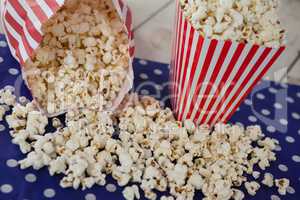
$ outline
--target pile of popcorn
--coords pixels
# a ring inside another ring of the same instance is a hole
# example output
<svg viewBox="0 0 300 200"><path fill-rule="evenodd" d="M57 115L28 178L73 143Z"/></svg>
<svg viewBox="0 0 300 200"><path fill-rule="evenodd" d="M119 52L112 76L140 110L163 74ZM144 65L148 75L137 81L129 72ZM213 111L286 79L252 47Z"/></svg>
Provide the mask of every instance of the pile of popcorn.
<svg viewBox="0 0 300 200"><path fill-rule="evenodd" d="M118 96L129 73L130 62L128 34L111 0L103 0L99 1L91 0L67 0L65 4L47 23L43 24L42 30L44 34L40 47L36 51L32 59L27 61L24 68L27 81L33 95L41 107L51 116L64 112L69 109L87 107L93 109L103 110L112 107L113 102Z"/></svg>
<svg viewBox="0 0 300 200"><path fill-rule="evenodd" d="M285 44L285 31L281 26L277 13L279 0L180 0L180 2L184 15L190 22L192 26L204 36L215 39L226 40L262 45L269 47L278 47Z"/></svg>
<svg viewBox="0 0 300 200"><path fill-rule="evenodd" d="M61 122L58 118L51 119L51 125L57 129L51 133L46 132L45 127L49 125L48 118L35 108L33 104L24 100L17 103L16 97L9 90L0 90L0 101L4 111L1 118L6 111L4 104L12 107L12 113L5 118L11 129L10 133L13 138L12 142L20 146L21 151L28 156L19 162L21 169L32 167L37 170L47 166L51 175L63 174L60 184L64 188L69 187L86 189L96 185L106 185L106 176L111 175L117 182L119 186L124 186L123 195L126 200L140 199L140 188L144 193L146 198L153 200L158 198L156 191L169 191L170 196L161 196L160 200L192 200L199 189L205 196L204 200L229 199L240 200L244 198L244 193L237 188L244 185L249 195L255 195L262 184L271 187L276 186L280 195L285 195L290 181L285 178L275 179L271 173L264 173L261 184L257 181L261 173L252 169L257 166L264 171L276 157L274 151L278 144L277 140L264 136L259 126L250 126L246 128L236 125L217 124L213 129L203 125L197 126L190 120L180 122L175 120L171 110L167 108L161 108L158 101L148 96L139 97L135 94L128 95L116 113L83 109L78 111L67 111L65 122ZM253 181L247 180L246 174L253 175ZM128 186L131 182L139 185Z"/></svg>

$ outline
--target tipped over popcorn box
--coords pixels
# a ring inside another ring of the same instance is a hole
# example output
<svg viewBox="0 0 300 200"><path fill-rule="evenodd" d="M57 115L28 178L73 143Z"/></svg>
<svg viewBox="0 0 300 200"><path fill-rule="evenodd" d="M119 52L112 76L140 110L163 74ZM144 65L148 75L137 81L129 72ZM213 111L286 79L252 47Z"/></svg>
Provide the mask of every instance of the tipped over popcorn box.
<svg viewBox="0 0 300 200"><path fill-rule="evenodd" d="M278 18L275 14L278 2L274 0L248 1L221 0L219 1L197 0L191 1L181 0L177 2L177 12L172 56L170 78L173 83L171 89L172 98L171 103L175 114L179 120L188 119L192 119L199 124L208 124L212 125L218 122L227 122L253 88L262 78L284 51L284 30L281 29Z"/></svg>
<svg viewBox="0 0 300 200"><path fill-rule="evenodd" d="M134 51L131 12L123 0L30 0L26 1L12 0L3 0L2 5L2 22L11 52L22 66L22 75L31 92L33 97L39 108L50 116L55 116L65 112L70 109L85 108L104 110L114 110L121 102L123 98L133 86L133 79L132 62Z"/></svg>

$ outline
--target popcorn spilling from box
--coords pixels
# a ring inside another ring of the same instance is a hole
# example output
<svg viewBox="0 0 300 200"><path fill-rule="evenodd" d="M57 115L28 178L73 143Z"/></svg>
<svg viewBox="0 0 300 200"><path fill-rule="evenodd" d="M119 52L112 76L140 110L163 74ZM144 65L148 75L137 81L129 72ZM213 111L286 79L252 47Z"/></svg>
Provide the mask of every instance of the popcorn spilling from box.
<svg viewBox="0 0 300 200"><path fill-rule="evenodd" d="M285 44L285 31L281 25L277 14L277 10L279 2L278 0L200 0L179 0L184 11L184 14L196 30L200 31L202 35L214 39L231 40L235 41L268 46L269 47L279 47Z"/></svg>
<svg viewBox="0 0 300 200"><path fill-rule="evenodd" d="M32 93L40 108L51 116L60 114L70 109L81 108L86 108L100 110L107 110L117 106L127 92L131 89L133 80L132 73L130 46L131 38L131 30L128 30L127 23L118 12L115 3L111 0L66 0L63 5L52 17L42 24L41 32L43 33L43 38L37 49L35 49L31 58L26 60L23 69L23 75Z"/></svg>
<svg viewBox="0 0 300 200"><path fill-rule="evenodd" d="M48 118L35 108L32 102L17 104L15 95L6 90L0 90L0 102L5 104L12 105L12 113L5 117L11 129L10 133L13 138L13 143L19 144L21 151L28 156L19 162L21 169L32 167L37 170L47 165L50 175L60 174L64 175L60 183L63 188L69 187L86 189L96 185L106 185L106 176L111 175L118 182L119 186L126 186L123 192L124 198L128 200L140 199L139 187L143 191L147 199L158 199L157 191L168 191L171 196L162 196L161 200L183 199L188 200L193 199L197 190L202 190L206 200L221 199L231 199L240 200L244 198L244 193L238 188L244 185L248 193L254 196L262 186L257 180L251 181L246 178L245 174L252 174L256 179L260 176L260 172L254 171L252 167L257 166L263 171L276 159L274 150L278 144L277 140L264 136L259 126L250 126L246 128L236 125L217 124L213 129L203 125L197 126L190 120L176 121L170 109L160 107L159 102L148 96L139 97L135 94L128 95L125 99L116 113L106 112L98 112L93 110L69 111L66 115L65 124L57 118L52 118L52 125L57 129L52 133L45 132L45 128L48 124ZM262 184L271 187L276 186L280 194L285 195L289 183L289 179L274 179L273 175L265 172ZM137 185L127 186L132 182Z"/></svg>

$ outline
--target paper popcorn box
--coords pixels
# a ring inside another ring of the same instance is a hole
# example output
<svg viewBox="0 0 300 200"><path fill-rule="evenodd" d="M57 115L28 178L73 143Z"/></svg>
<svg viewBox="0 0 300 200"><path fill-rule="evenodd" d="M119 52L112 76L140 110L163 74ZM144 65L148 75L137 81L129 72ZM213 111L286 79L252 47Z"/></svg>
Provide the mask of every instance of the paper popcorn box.
<svg viewBox="0 0 300 200"><path fill-rule="evenodd" d="M1 0L1 24L5 33L11 53L24 69L22 74L26 84L27 82L24 67L25 62L31 57L39 46L43 38L42 27L64 4L66 0ZM123 22L125 28L128 34L130 59L129 64L129 69L127 78L121 90L116 98L113 102L112 110L116 109L125 96L133 86L133 73L132 64L135 48L133 40L132 21L132 15L130 10L124 0L112 0L114 6L120 18ZM61 111L50 116L56 116L66 111Z"/></svg>
<svg viewBox="0 0 300 200"><path fill-rule="evenodd" d="M177 3L176 20L173 41L173 47L170 76L172 82L171 91L171 102L173 110L178 120L192 119L198 124L207 124L212 125L218 122L227 122L254 87L262 78L283 52L286 47L272 48L250 44L239 43L234 41L224 41L202 37L198 31L194 29L185 17L178 1Z"/></svg>

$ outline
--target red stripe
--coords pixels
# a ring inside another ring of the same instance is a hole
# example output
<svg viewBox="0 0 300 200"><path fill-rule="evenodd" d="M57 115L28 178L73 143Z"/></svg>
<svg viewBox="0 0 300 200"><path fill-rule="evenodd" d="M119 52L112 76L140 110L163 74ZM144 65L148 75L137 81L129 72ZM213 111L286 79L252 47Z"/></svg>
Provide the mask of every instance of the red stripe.
<svg viewBox="0 0 300 200"><path fill-rule="evenodd" d="M199 97L199 93L204 80L207 73L209 69L210 64L216 48L218 41L214 39L210 41L210 44L207 53L205 57L205 62L204 60L203 66L199 66L201 71L199 77L197 81L195 93L194 91L193 96L192 98L190 110L194 110L195 106L196 103L198 98L202 98L203 97ZM201 109L199 108L198 108L196 109Z"/></svg>
<svg viewBox="0 0 300 200"><path fill-rule="evenodd" d="M206 101L210 100L208 99L207 98L211 91L213 84L215 84L215 82L222 66L228 53L230 46L231 48L232 42L230 41L226 41L223 47L218 60L216 66L212 66L214 67L214 70L207 86L202 99L201 100L200 105L199 103L199 108L204 108L203 107ZM200 114L200 109L198 109L198 110L195 116L195 119L198 119ZM203 119L203 118L202 118L200 122L201 125L204 122Z"/></svg>
<svg viewBox="0 0 300 200"><path fill-rule="evenodd" d="M174 83L173 81L174 87L173 94L171 95L177 95L176 92L178 86L177 82L178 78L178 71L179 65L178 67L179 61L180 44L180 39L182 35L181 36L182 20L181 12L178 13L180 18L178 30L179 35L176 41L177 41L176 54L174 59L177 59L175 60L174 61L175 69L173 69L174 71L173 70L174 76L173 74L174 78ZM176 96L174 96L174 105L173 109L175 110Z"/></svg>
<svg viewBox="0 0 300 200"><path fill-rule="evenodd" d="M230 75L241 54L245 47L245 44L241 43L237 46L237 48L228 66L223 66L227 68L218 86L216 91L215 98L213 98L210 102L208 107L207 110L208 111L212 112L211 109L212 108L214 104L217 99L217 98L220 94L220 92L224 86ZM203 118L206 119L206 117L211 113L206 112ZM209 121L210 121L213 116L212 114Z"/></svg>
<svg viewBox="0 0 300 200"><path fill-rule="evenodd" d="M179 31L179 11L178 13L179 8L177 5L176 12L176 21L174 29L177 31L173 34L175 34L175 38L173 38L173 42L172 47L173 51L172 52L172 56L170 68L170 77L172 82L171 85L170 89L171 93L171 100L172 108L174 108L174 96L175 80L175 73L174 73L176 70L175 60L177 55L177 49L176 49L178 41Z"/></svg>
<svg viewBox="0 0 300 200"><path fill-rule="evenodd" d="M256 85L262 78L270 68L283 52L285 48L286 47L281 47L275 54L263 70L254 81L253 83L248 89L245 94L240 100L238 103L231 112L225 119L225 122L228 121L235 112L240 105L247 96L253 89ZM268 49L272 50L269 48L268 48ZM250 72L249 74L251 75ZM246 78L245 80L247 80Z"/></svg>
<svg viewBox="0 0 300 200"><path fill-rule="evenodd" d="M120 4L120 8L122 11L124 7L124 3L120 0L118 0L119 6Z"/></svg>
<svg viewBox="0 0 300 200"><path fill-rule="evenodd" d="M194 28L191 28L189 37L187 53L185 61L184 69L183 80L181 86L181 88L179 94L179 103L178 107L179 109L181 102L182 104L182 97L183 99L182 95L186 95L187 94L183 94L184 87L186 80L187 76L186 78L187 71L189 67L189 63L190 59L191 50L193 42L195 30ZM178 119L181 120L181 118ZM178 115L178 110L177 113Z"/></svg>
<svg viewBox="0 0 300 200"><path fill-rule="evenodd" d="M271 50L271 48L266 48L260 57L254 65L255 66L251 66L247 65L247 67L251 67L251 69L242 82L238 89L233 96L229 103L228 103L223 111L220 116L219 119L223 119L222 118L226 112L237 98L238 96L244 88L249 81L253 75L258 69L262 63L269 54ZM239 76L241 77L244 72L244 70ZM236 85L230 85L233 87ZM232 82L235 83L237 82Z"/></svg>
<svg viewBox="0 0 300 200"><path fill-rule="evenodd" d="M184 20L184 24L183 39L180 45L180 51L181 49L180 55L180 59L179 63L178 70L181 70L176 72L178 73L178 78L176 82L176 103L175 101L176 107L176 111L178 108L177 109L178 100L179 96L178 98L179 86L180 88L179 83L180 85L179 81L181 73L181 71L183 63L183 56L185 44L186 38L187 27L188 23L187 20Z"/></svg>
<svg viewBox="0 0 300 200"><path fill-rule="evenodd" d="M19 25L17 21L15 21L15 20L10 14L8 11L5 16L6 20L9 22L13 29L15 29L15 30L20 36L22 40L22 42L28 55L31 55L33 52L33 50L26 38L23 29L20 24ZM19 42L21 42L20 40Z"/></svg>
<svg viewBox="0 0 300 200"><path fill-rule="evenodd" d="M190 90L193 82L194 81L195 73L197 67L199 63L199 58L203 49L202 49L204 41L204 38L201 36L199 36L196 49L195 55L192 66L190 79L189 80L187 91L187 92L185 93L190 94ZM182 110L185 111L186 108L187 94L184 99L184 106ZM190 108L187 117L187 119L190 119L190 115L192 114L192 110Z"/></svg>
<svg viewBox="0 0 300 200"><path fill-rule="evenodd" d="M131 58L133 56L135 51L135 47L130 47L129 50L129 54Z"/></svg>
<svg viewBox="0 0 300 200"><path fill-rule="evenodd" d="M46 4L50 7L53 13L57 13L56 12L60 7L56 0L44 0Z"/></svg>
<svg viewBox="0 0 300 200"><path fill-rule="evenodd" d="M28 18L26 10L20 5L19 1L10 1L10 3L12 6L23 20L28 31L32 38L38 43L42 40L42 36L36 29L32 23L32 21Z"/></svg>
<svg viewBox="0 0 300 200"><path fill-rule="evenodd" d="M20 53L20 51L18 47L18 42L8 31L6 27L5 27L7 35L8 38L11 45L15 50L16 55L15 55L18 59L18 61L22 64L24 63Z"/></svg>
<svg viewBox="0 0 300 200"><path fill-rule="evenodd" d="M35 14L37 17L41 22L42 23L46 22L48 19L47 15L46 15L42 9L36 1L37 0L27 0L27 3L32 10Z"/></svg>
<svg viewBox="0 0 300 200"><path fill-rule="evenodd" d="M250 50L238 71L235 75L229 86L226 90L224 95L223 96L221 100L218 104L216 108L216 111L220 111L224 105L225 100L227 99L230 94L237 83L240 79L242 75L249 66L249 64L255 55L259 47L258 45L254 45Z"/></svg>

